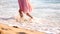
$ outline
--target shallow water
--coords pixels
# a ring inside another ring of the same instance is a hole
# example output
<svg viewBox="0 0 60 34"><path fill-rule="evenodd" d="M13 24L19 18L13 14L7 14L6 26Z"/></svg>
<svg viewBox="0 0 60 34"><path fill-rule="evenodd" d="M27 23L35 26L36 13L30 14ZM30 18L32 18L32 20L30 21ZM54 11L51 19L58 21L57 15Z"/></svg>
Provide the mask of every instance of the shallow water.
<svg viewBox="0 0 60 34"><path fill-rule="evenodd" d="M32 15L39 18L44 18L52 21L55 22L59 23L60 21L60 0L32 0L34 1L31 0L31 3L33 8ZM18 9L19 5L18 7L18 1L16 0L0 0L0 17L7 18L18 15L18 11L19 7Z"/></svg>
<svg viewBox="0 0 60 34"><path fill-rule="evenodd" d="M40 29L37 27L38 26L40 25L41 26L41 30L43 30L46 24L46 27L48 27L47 23L50 24L50 23L53 23L54 24L54 28L52 27L53 30L48 30L52 32L53 31L55 34L58 34L54 32L58 32L57 30L56 31L54 29L57 29L58 28L59 29L60 28L60 0L54 0L52 1L52 0L31 0L31 3L33 7L33 10L31 15L32 15L35 17L39 18L44 20L45 19L49 21L51 21L46 23L44 26L40 24L38 24L38 25L37 24L34 24L37 25L35 28L35 29ZM19 8L18 8L18 1L17 0L0 0L0 19L6 20L9 19L9 17L15 16L18 15L18 10ZM34 25L31 24L32 26L29 25L31 29L31 27L34 27ZM53 34L49 32L50 34ZM20 25L23 26L23 25ZM51 26L51 25L50 26ZM57 27L57 28L56 27ZM34 28L33 28L34 29ZM60 31L59 31L60 32Z"/></svg>

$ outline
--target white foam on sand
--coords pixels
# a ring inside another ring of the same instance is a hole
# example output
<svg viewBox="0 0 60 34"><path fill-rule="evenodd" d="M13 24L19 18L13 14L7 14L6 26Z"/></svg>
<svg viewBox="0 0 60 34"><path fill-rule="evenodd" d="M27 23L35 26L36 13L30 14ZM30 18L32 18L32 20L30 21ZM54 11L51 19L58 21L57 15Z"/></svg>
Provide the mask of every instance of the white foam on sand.
<svg viewBox="0 0 60 34"><path fill-rule="evenodd" d="M30 22L25 22L23 23L19 22L21 23L14 21L16 20L12 17L13 18L8 18L0 19L0 23L6 24L10 26L18 26L19 27L28 29L33 30L44 32L46 32L46 34L60 34L60 26L58 24L54 23L53 24L50 20L43 18L34 18L32 22L28 23Z"/></svg>

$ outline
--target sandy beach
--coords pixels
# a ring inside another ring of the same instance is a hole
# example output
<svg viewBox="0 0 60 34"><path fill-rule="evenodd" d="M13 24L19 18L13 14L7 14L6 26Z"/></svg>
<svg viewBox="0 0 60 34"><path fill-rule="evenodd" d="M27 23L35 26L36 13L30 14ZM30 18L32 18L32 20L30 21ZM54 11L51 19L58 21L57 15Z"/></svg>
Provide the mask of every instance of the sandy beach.
<svg viewBox="0 0 60 34"><path fill-rule="evenodd" d="M26 29L15 26L11 26L4 24L0 23L0 34L46 34L44 32L40 32L31 30Z"/></svg>

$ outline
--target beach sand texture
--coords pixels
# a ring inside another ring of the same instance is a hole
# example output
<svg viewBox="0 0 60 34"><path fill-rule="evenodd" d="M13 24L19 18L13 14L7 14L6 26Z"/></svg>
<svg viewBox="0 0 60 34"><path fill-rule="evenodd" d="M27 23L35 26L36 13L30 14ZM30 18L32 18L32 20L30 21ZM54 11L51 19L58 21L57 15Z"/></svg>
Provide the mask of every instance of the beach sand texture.
<svg viewBox="0 0 60 34"><path fill-rule="evenodd" d="M15 26L9 26L5 24L1 24L0 22L0 34L46 34L44 32L40 32L31 30L26 29Z"/></svg>

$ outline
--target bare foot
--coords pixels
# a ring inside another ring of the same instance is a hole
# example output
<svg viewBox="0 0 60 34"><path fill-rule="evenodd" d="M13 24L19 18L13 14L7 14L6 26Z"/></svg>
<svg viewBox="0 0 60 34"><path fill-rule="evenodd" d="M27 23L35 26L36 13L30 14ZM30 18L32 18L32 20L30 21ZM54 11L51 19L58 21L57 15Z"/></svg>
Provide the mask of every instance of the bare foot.
<svg viewBox="0 0 60 34"><path fill-rule="evenodd" d="M23 22L24 23L25 18L23 16L21 19L20 17L20 22Z"/></svg>
<svg viewBox="0 0 60 34"><path fill-rule="evenodd" d="M15 18L16 22L17 22L21 23L22 21L22 23L27 21L28 20L23 17L17 16Z"/></svg>
<svg viewBox="0 0 60 34"><path fill-rule="evenodd" d="M32 23L33 22L33 18L29 18L29 22Z"/></svg>

